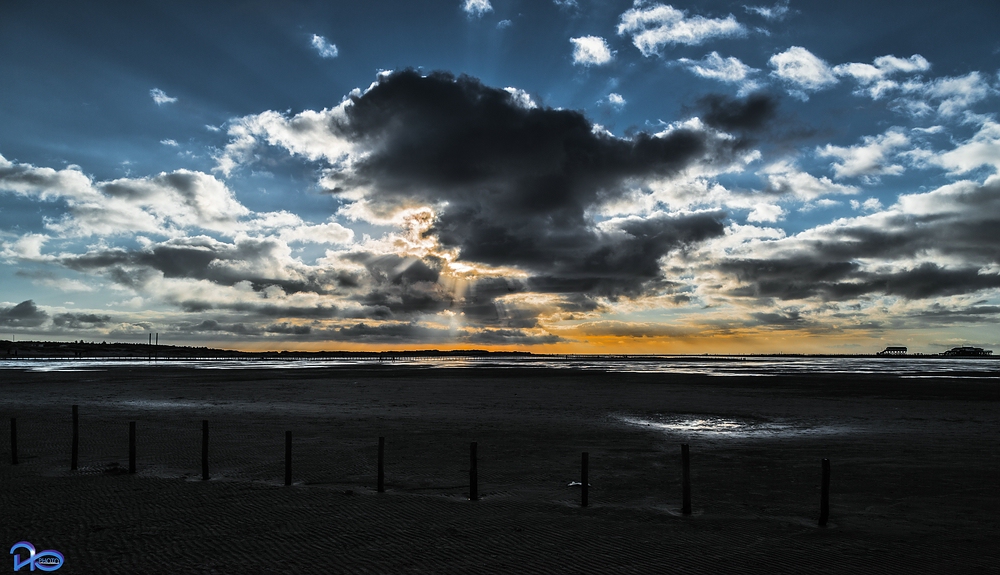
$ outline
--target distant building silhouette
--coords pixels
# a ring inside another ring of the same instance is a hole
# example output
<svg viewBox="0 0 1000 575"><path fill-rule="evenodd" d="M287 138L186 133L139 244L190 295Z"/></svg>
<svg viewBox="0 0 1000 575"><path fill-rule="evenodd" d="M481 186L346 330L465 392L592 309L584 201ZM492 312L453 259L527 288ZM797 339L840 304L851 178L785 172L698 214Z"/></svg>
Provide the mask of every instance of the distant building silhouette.
<svg viewBox="0 0 1000 575"><path fill-rule="evenodd" d="M882 356L888 356L907 355L907 347L899 346L890 346L881 351L876 354Z"/></svg>
<svg viewBox="0 0 1000 575"><path fill-rule="evenodd" d="M962 346L953 348L943 353L942 355L952 357L978 357L991 356L993 352L990 350L986 350L982 348L969 346Z"/></svg>

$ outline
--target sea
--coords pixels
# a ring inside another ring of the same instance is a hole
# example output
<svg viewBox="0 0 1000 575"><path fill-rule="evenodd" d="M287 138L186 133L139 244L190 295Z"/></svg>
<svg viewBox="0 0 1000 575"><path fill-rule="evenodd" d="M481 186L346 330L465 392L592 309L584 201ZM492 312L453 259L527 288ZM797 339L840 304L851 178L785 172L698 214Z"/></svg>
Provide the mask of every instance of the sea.
<svg viewBox="0 0 1000 575"><path fill-rule="evenodd" d="M562 355L554 356L470 357L398 357L390 360L383 358L229 359L37 359L0 360L0 370L41 372L56 371L90 371L126 367L164 367L215 370L296 369L342 368L379 370L388 368L422 370L445 369L508 369L573 370L616 372L649 372L704 375L721 377L734 376L775 376L807 374L892 374L905 378L951 378L1000 379L1000 358L887 357L786 356L607 356Z"/></svg>

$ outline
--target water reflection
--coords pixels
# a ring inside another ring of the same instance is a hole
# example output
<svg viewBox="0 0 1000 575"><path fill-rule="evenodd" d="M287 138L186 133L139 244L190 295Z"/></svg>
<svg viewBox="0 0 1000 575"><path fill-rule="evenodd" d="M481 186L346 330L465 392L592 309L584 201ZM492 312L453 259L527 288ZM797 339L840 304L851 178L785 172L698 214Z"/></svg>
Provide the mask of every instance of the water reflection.
<svg viewBox="0 0 1000 575"><path fill-rule="evenodd" d="M75 371L105 369L112 367L180 367L196 369L287 369L324 368L383 369L387 367L417 369L449 368L492 369L517 368L558 369L615 372L646 372L719 376L764 376L830 374L879 374L900 377L979 378L1000 379L1000 359L938 358L829 357L711 356L539 356L511 358L498 357L482 358L458 357L402 357L389 362L373 358L341 358L274 360L236 360L222 359L200 360L129 360L97 359L75 360L51 358L45 359L0 360L0 370L53 371Z"/></svg>
<svg viewBox="0 0 1000 575"><path fill-rule="evenodd" d="M614 418L626 424L663 431L672 435L726 438L757 438L839 434L854 431L851 427L840 425L814 425L798 424L786 421L768 421L756 419L701 415L668 415L645 418L615 414Z"/></svg>

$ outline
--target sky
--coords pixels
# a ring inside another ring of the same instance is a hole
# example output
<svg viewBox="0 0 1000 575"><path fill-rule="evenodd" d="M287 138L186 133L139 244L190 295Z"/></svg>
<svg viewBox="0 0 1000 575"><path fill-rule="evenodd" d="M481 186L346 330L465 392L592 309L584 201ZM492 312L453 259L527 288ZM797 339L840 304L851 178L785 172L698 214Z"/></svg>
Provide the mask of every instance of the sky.
<svg viewBox="0 0 1000 575"><path fill-rule="evenodd" d="M546 0L99 2L3 0L0 11L0 339L141 342L156 332L160 343L260 350L475 348L560 353L872 353L890 345L933 354L961 344L1000 348L1000 35L1000 3L979 1L693 2Z"/></svg>

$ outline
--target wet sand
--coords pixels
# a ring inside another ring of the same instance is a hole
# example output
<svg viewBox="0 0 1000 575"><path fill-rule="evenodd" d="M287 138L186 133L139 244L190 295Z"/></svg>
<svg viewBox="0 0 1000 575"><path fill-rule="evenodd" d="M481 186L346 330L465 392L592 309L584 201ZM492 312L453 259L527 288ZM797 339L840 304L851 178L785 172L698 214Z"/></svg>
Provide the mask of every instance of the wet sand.
<svg viewBox="0 0 1000 575"><path fill-rule="evenodd" d="M882 573L999 572L1000 383L995 379L903 379L886 376L709 377L692 375L607 373L562 370L350 369L222 370L124 367L96 372L0 372L0 415L4 429L17 417L19 466L12 466L8 432L0 433L0 542L30 541L39 549L56 549L67 558L61 573ZM693 515L681 516L681 443L691 446ZM821 458L832 460L830 520L826 528L818 527ZM70 472L71 406L80 405L80 469ZM478 442L479 501L468 501L469 442ZM201 420L210 420L210 481L200 480ZM377 437L386 436L386 493L375 493ZM586 450L590 463L590 507L580 508L580 456ZM293 486L283 486L284 431L293 432ZM137 475L128 475L128 421L137 421Z"/></svg>

